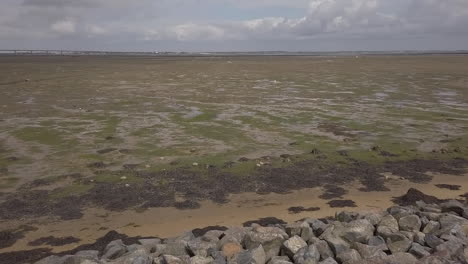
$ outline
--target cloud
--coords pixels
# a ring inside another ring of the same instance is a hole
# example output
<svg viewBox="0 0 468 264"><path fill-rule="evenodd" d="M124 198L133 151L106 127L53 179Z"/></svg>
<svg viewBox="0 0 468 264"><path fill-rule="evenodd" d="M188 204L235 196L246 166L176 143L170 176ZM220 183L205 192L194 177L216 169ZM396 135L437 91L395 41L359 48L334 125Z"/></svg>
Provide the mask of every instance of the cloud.
<svg viewBox="0 0 468 264"><path fill-rule="evenodd" d="M411 38L432 36L442 39L454 39L468 33L468 0L299 0L295 1L287 0L142 0L138 1L112 0L3 0L0 16L0 39L13 43L52 43L55 38L72 39L78 44L92 37L99 37L108 44L118 41L135 40L131 45L157 42L172 43L244 41L255 43L262 41L290 41L325 39L360 39L364 41L377 38ZM289 14L279 15L275 10L275 16L264 16L245 19L241 15L229 12L246 12L250 10L264 10L266 6L281 10L281 6L301 10L303 14L293 18ZM220 10L226 13L230 19L226 20L219 15L214 15Z"/></svg>
<svg viewBox="0 0 468 264"><path fill-rule="evenodd" d="M62 34L70 34L75 33L76 29L76 25L75 22L68 20L62 20L64 21L59 21L52 24L51 26L51 30L57 33Z"/></svg>

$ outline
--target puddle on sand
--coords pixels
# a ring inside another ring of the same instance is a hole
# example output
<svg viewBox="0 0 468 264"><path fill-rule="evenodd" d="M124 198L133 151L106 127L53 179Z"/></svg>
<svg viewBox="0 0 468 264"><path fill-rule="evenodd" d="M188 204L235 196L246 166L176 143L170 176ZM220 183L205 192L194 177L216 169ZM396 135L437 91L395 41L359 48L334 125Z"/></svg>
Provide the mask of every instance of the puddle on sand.
<svg viewBox="0 0 468 264"><path fill-rule="evenodd" d="M392 176L385 184L391 191L381 192L362 192L358 190L361 186L357 183L347 186L339 186L349 191L339 199L353 200L358 207L350 208L331 208L327 203L331 200L324 200L317 197L325 191L321 188L305 189L285 194L274 194L260 195L253 193L234 194L230 196L230 202L226 204L216 204L210 201L201 202L201 208L193 210L179 210L175 208L155 208L139 213L130 210L122 212L111 212L100 209L87 209L81 219L68 221L52 221L48 219L39 219L32 225L39 227L37 231L27 233L25 239L20 240L10 248L1 249L0 252L7 252L32 249L33 247L27 245L29 241L48 236L62 237L73 236L81 239L80 244L91 243L109 231L114 230L132 236L146 236L169 237L178 235L185 231L197 228L216 225L225 226L238 226L247 221L272 216L288 222L292 222L307 217L319 218L333 215L337 212L345 210L354 211L369 211L380 210L394 205L391 201L392 197L400 196L406 193L409 188L415 188L425 193L442 199L457 198L468 190L468 174L458 176L439 174L434 174L432 182L428 184L421 184L413 183ZM320 207L319 211L290 214L287 209L294 206L311 207ZM461 185L460 189L455 191L434 187L438 184ZM55 252L71 249L79 244L71 244L54 248ZM2 223L2 227L9 228L15 228L23 223L14 223Z"/></svg>

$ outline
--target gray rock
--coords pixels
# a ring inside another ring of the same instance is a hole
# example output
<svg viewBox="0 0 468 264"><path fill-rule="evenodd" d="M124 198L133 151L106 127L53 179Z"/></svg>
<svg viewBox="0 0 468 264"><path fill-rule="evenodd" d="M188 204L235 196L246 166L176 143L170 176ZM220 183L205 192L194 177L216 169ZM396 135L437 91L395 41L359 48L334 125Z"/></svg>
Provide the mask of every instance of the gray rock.
<svg viewBox="0 0 468 264"><path fill-rule="evenodd" d="M285 228L287 234L291 237L296 235L301 237L304 241L308 241L313 237L315 237L313 230L309 225L308 223L304 221L305 222L298 222L290 224L288 224Z"/></svg>
<svg viewBox="0 0 468 264"><path fill-rule="evenodd" d="M399 226L401 231L410 231L408 232L420 231L421 227L421 222L420 218L416 215L410 215L402 217L399 220Z"/></svg>
<svg viewBox="0 0 468 264"><path fill-rule="evenodd" d="M190 264L210 264L214 262L214 259L212 257L194 256L190 258Z"/></svg>
<svg viewBox="0 0 468 264"><path fill-rule="evenodd" d="M371 212L363 215L363 218L367 220L373 225L375 226L379 224L382 219L384 215L384 213L382 212Z"/></svg>
<svg viewBox="0 0 468 264"><path fill-rule="evenodd" d="M190 241L188 241L187 246L188 251L193 255L201 256L203 257L207 257L208 255L208 250L211 249L217 249L217 245L216 242L211 242L203 241L202 238L197 238Z"/></svg>
<svg viewBox="0 0 468 264"><path fill-rule="evenodd" d="M381 218L383 219L380 221L378 225L377 231L378 233L380 228L381 230L383 226L385 228L387 229L391 232L397 232L399 231L399 227L398 222L392 215L387 215Z"/></svg>
<svg viewBox="0 0 468 264"><path fill-rule="evenodd" d="M429 252L421 245L417 243L413 243L410 249L409 248L409 253L410 253L416 257L418 258L422 258L430 255L430 252Z"/></svg>
<svg viewBox="0 0 468 264"><path fill-rule="evenodd" d="M139 239L138 241L141 245L146 246L150 246L154 247L158 244L161 244L161 239L157 238L152 238L154 239Z"/></svg>
<svg viewBox="0 0 468 264"><path fill-rule="evenodd" d="M456 200L451 200L440 204L440 206L442 210L442 212L453 212L459 215L463 215L463 212L466 208L462 203Z"/></svg>
<svg viewBox="0 0 468 264"><path fill-rule="evenodd" d="M190 264L190 262L183 258L175 257L177 256L167 255L163 255L162 258L162 263L165 264Z"/></svg>
<svg viewBox="0 0 468 264"><path fill-rule="evenodd" d="M85 257L91 259L99 259L99 251L95 250L82 250L84 251L79 251L74 255L79 256Z"/></svg>
<svg viewBox="0 0 468 264"><path fill-rule="evenodd" d="M167 244L162 244L156 245L156 250L154 254L157 256L163 255L167 255L176 256L176 257L188 255L188 253L186 249L186 243L188 242L184 242L180 241L181 242L171 242Z"/></svg>
<svg viewBox="0 0 468 264"><path fill-rule="evenodd" d="M307 243L300 237L296 235L283 242L283 247L285 254L291 258L302 248L307 247Z"/></svg>
<svg viewBox="0 0 468 264"><path fill-rule="evenodd" d="M247 228L233 227L225 231L224 230L224 235L220 240L218 243L218 247L220 248L225 244L230 242L234 242L241 243L244 239L247 232Z"/></svg>
<svg viewBox="0 0 468 264"><path fill-rule="evenodd" d="M349 250L343 252L337 255L336 259L340 262L343 263L360 261L362 258L358 252L358 251L353 249L349 249Z"/></svg>
<svg viewBox="0 0 468 264"><path fill-rule="evenodd" d="M443 240L442 240L436 236L430 233L425 236L425 241L427 245L431 248L435 249L438 246L443 243Z"/></svg>
<svg viewBox="0 0 468 264"><path fill-rule="evenodd" d="M123 244L122 240L118 239L120 240L115 240L109 243L106 247L103 252L102 258L112 260L110 259L115 259L123 255L127 252L126 246Z"/></svg>
<svg viewBox="0 0 468 264"><path fill-rule="evenodd" d="M330 257L326 259L318 263L321 264L338 264L335 260L335 259Z"/></svg>
<svg viewBox="0 0 468 264"><path fill-rule="evenodd" d="M424 233L420 232L416 232L414 233L414 237L413 241L421 245L425 245L425 237L426 235Z"/></svg>
<svg viewBox="0 0 468 264"><path fill-rule="evenodd" d="M424 227L422 232L426 234L431 233L440 229L440 223L436 221L429 221Z"/></svg>
<svg viewBox="0 0 468 264"><path fill-rule="evenodd" d="M371 246L363 244L357 242L355 243L354 243L352 247L357 250L362 258L367 259L375 257L379 257L386 256L386 255L381 248L382 247Z"/></svg>
<svg viewBox="0 0 468 264"><path fill-rule="evenodd" d="M281 229L277 227L257 227L252 230L248 232L245 236L243 243L244 243L246 249L252 249L256 248L261 245L266 253L266 258L267 262L271 257L278 255L283 242L288 239L288 235Z"/></svg>
<svg viewBox="0 0 468 264"><path fill-rule="evenodd" d="M292 264L292 263L289 258L290 257L284 256L274 256L276 257L272 257L268 263L269 264Z"/></svg>
<svg viewBox="0 0 468 264"><path fill-rule="evenodd" d="M468 222L468 220L462 217L450 214L444 214L444 215L440 217L439 221L442 229L447 228L449 228L455 225L456 224L461 224L459 225L467 224Z"/></svg>
<svg viewBox="0 0 468 264"><path fill-rule="evenodd" d="M334 258L335 256L333 252L327 242L323 240L317 239L319 238L314 238L311 242L317 249L320 255L322 260L329 258Z"/></svg>
<svg viewBox="0 0 468 264"><path fill-rule="evenodd" d="M367 243L367 242L371 236L372 237L374 233L375 228L374 227L368 220L364 219L359 219L346 224L345 223L345 228L346 229L342 230L342 234L341 237L345 239L346 241L350 242L354 242Z"/></svg>
<svg viewBox="0 0 468 264"><path fill-rule="evenodd" d="M65 257L61 257L52 255L42 259L34 263L37 264L63 264L65 259Z"/></svg>
<svg viewBox="0 0 468 264"><path fill-rule="evenodd" d="M453 258L457 258L460 257L464 258L464 245L455 241L447 241L437 246L435 250L437 251L435 252L440 252L444 253Z"/></svg>
<svg viewBox="0 0 468 264"><path fill-rule="evenodd" d="M390 207L387 211L398 220L399 218L410 215L415 214L416 211L413 209L408 207L398 206L393 206L395 207Z"/></svg>
<svg viewBox="0 0 468 264"><path fill-rule="evenodd" d="M187 243L195 238L194 234L190 231L188 231L181 235L176 237L165 239L164 242L165 244L176 243L181 243L186 245Z"/></svg>
<svg viewBox="0 0 468 264"><path fill-rule="evenodd" d="M394 254L400 252L407 252L411 246L412 242L411 240L410 240L404 235L400 233L396 233L387 239L387 245L390 251Z"/></svg>
<svg viewBox="0 0 468 264"><path fill-rule="evenodd" d="M336 223L332 225L329 225L327 229L323 232L320 238L326 241L332 250L335 255L335 256L350 249L350 244L338 235L341 235L341 231L337 231L335 230L344 228L340 223Z"/></svg>
<svg viewBox="0 0 468 264"><path fill-rule="evenodd" d="M125 255L115 260L113 263L118 264L153 264L153 257L145 253L139 252L136 251Z"/></svg>
<svg viewBox="0 0 468 264"><path fill-rule="evenodd" d="M318 236L322 235L323 232L328 228L328 224L326 224L323 222L317 219L306 219L305 221L309 223L309 224L313 230L316 236Z"/></svg>
<svg viewBox="0 0 468 264"><path fill-rule="evenodd" d="M438 221L441 215L440 213L424 212L420 212L417 214L421 217L426 217L428 220L433 221Z"/></svg>
<svg viewBox="0 0 468 264"><path fill-rule="evenodd" d="M382 237L378 236L374 236L369 239L367 244L370 246L378 247L382 250L388 250L388 248L385 241Z"/></svg>
<svg viewBox="0 0 468 264"><path fill-rule="evenodd" d="M358 219L359 214L355 212L341 211L335 215L335 219L336 217L337 221L344 222L350 222Z"/></svg>
<svg viewBox="0 0 468 264"><path fill-rule="evenodd" d="M381 263L383 264L415 264L419 261L414 256L409 253L398 252L398 253L391 255L388 256L384 258L384 262Z"/></svg>
<svg viewBox="0 0 468 264"><path fill-rule="evenodd" d="M400 231L401 235L402 234L409 239L409 240L414 241L414 236L416 235L412 232L406 231Z"/></svg>
<svg viewBox="0 0 468 264"><path fill-rule="evenodd" d="M218 230L211 230L207 232L203 235L203 240L209 242L218 242L220 237L224 234L224 231Z"/></svg>
<svg viewBox="0 0 468 264"><path fill-rule="evenodd" d="M127 246L127 252L135 252L146 253L150 253L152 248L149 246L145 246L138 244L134 244Z"/></svg>
<svg viewBox="0 0 468 264"><path fill-rule="evenodd" d="M251 250L241 252L228 261L229 264L265 264L266 262L266 255L262 245L260 245L256 248L250 249Z"/></svg>
<svg viewBox="0 0 468 264"><path fill-rule="evenodd" d="M153 259L153 264L164 264L164 261L162 257L157 257Z"/></svg>
<svg viewBox="0 0 468 264"><path fill-rule="evenodd" d="M320 259L320 254L318 250L315 245L310 245L310 246L302 248L293 256L294 262L294 263L299 264L308 264L317 263Z"/></svg>

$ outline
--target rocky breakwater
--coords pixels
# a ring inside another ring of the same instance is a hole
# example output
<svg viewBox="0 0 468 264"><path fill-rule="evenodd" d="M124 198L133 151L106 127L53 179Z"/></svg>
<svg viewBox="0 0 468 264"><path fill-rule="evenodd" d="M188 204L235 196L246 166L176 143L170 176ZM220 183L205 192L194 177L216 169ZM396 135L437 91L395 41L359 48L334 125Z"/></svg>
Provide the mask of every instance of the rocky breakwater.
<svg viewBox="0 0 468 264"><path fill-rule="evenodd" d="M184 264L188 263L199 264L223 264L227 263L238 264L318 264L352 263L367 264L393 263L398 264L419 263L423 264L468 263L468 205L460 201L452 200L437 204L427 204L421 201L411 206L394 206L385 211L365 213L342 212L331 218L325 219L307 219L284 225L261 226L256 224L246 227L234 227L223 230L212 230L205 232L188 232L178 237L166 239L140 239L138 244L126 245L120 240L111 241L101 252L92 250L80 251L73 255L50 256L35 263L40 264L50 263L59 264L73 263L78 264L116 263L121 264Z"/></svg>

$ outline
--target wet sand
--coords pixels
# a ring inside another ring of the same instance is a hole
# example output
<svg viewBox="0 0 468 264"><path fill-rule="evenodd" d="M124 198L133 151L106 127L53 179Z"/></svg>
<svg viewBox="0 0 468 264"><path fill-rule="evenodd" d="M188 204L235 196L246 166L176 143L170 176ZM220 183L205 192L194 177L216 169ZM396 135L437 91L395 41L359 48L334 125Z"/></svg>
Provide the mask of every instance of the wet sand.
<svg viewBox="0 0 468 264"><path fill-rule="evenodd" d="M443 199L457 198L468 191L468 173L459 176L440 174L433 174L433 180L427 184L413 183L398 177L389 177L385 184L391 191L381 192L364 192L357 190L362 186L358 183L347 186L339 186L349 191L339 199L353 200L358 207L348 208L331 208L327 203L331 200L324 200L318 197L325 191L321 188L304 189L285 194L274 194L260 195L253 193L234 194L229 196L230 202L226 204L217 204L210 201L203 201L200 209L186 210L181 210L174 208L155 208L140 212L130 210L122 212L109 212L102 209L87 209L82 219L66 221L52 221L48 219L37 219L33 222L29 221L15 221L0 223L5 228L15 228L22 224L29 224L35 226L39 230L26 233L24 238L8 248L1 249L0 253L7 252L32 249L47 246L28 246L28 242L43 237L51 236L62 237L73 236L82 240L78 243L55 247L53 252L58 252L71 249L81 244L91 243L109 231L114 230L132 236L144 236L171 237L192 229L215 225L226 226L238 226L247 221L267 217L275 217L290 222L307 217L319 218L333 215L337 212L345 210L360 211L380 210L394 205L391 199L406 193L409 188L415 188L427 194ZM287 209L294 206L313 207L321 207L318 211L291 214ZM461 185L460 190L452 190L435 187L439 184Z"/></svg>

